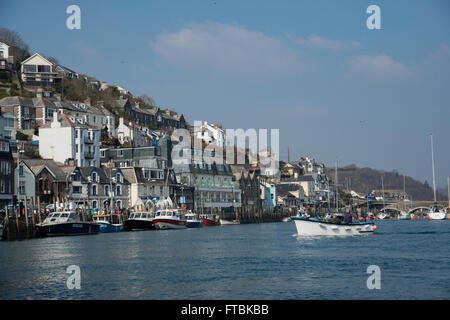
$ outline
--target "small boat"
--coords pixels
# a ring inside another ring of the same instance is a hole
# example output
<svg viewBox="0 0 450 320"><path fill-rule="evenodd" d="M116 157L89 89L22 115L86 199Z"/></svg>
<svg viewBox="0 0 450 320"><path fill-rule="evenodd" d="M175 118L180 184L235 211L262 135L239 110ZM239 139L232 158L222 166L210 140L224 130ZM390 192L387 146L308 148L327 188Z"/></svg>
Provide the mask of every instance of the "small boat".
<svg viewBox="0 0 450 320"><path fill-rule="evenodd" d="M238 220L232 220L220 219L220 225L239 225L240 223L240 221Z"/></svg>
<svg viewBox="0 0 450 320"><path fill-rule="evenodd" d="M203 223L201 219L198 219L195 213L187 213L185 214L186 220L186 227L189 228L196 228L203 227Z"/></svg>
<svg viewBox="0 0 450 320"><path fill-rule="evenodd" d="M377 215L377 219L383 220L385 219L389 219L390 217L390 215L386 213L382 212Z"/></svg>
<svg viewBox="0 0 450 320"><path fill-rule="evenodd" d="M220 223L218 221L214 219L212 215L208 214L204 214L200 216L203 224L203 226L218 226Z"/></svg>
<svg viewBox="0 0 450 320"><path fill-rule="evenodd" d="M282 220L282 222L291 222L292 220L292 218L290 217L284 217Z"/></svg>
<svg viewBox="0 0 450 320"><path fill-rule="evenodd" d="M361 221L355 222L348 224L338 224L329 222L316 218L311 217L307 218L303 217L293 217L296 227L298 235L307 236L351 236L374 232L377 228L373 221Z"/></svg>
<svg viewBox="0 0 450 320"><path fill-rule="evenodd" d="M99 224L99 231L102 232L106 233L113 232L119 232L124 230L124 227L123 218L121 214L98 214L93 216L93 221L98 224Z"/></svg>
<svg viewBox="0 0 450 320"><path fill-rule="evenodd" d="M411 215L404 211L400 211L400 213L398 215L398 220L411 220Z"/></svg>
<svg viewBox="0 0 450 320"><path fill-rule="evenodd" d="M153 222L154 218L154 214L150 212L137 212L131 214L124 224L124 230L128 231L137 230L148 230L155 229L154 223Z"/></svg>
<svg viewBox="0 0 450 320"><path fill-rule="evenodd" d="M41 223L36 225L36 232L38 236L57 236L80 235L95 234L99 232L99 224L91 222L81 221L76 212L70 211L64 211L60 212L55 212L51 214Z"/></svg>
<svg viewBox="0 0 450 320"><path fill-rule="evenodd" d="M446 219L446 213L442 210L441 210L437 208L439 207L435 206L431 208L428 214L429 221L430 220L442 220Z"/></svg>
<svg viewBox="0 0 450 320"><path fill-rule="evenodd" d="M187 220L186 219L184 211L180 209L162 209L164 210L159 210L155 213L155 217L153 221L156 229L164 230L167 229L185 229Z"/></svg>

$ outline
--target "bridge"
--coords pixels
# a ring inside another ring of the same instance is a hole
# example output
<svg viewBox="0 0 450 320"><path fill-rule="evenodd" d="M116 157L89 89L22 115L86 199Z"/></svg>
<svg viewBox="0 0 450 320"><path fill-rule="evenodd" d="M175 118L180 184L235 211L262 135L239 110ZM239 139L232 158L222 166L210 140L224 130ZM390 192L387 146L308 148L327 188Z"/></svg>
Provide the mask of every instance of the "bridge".
<svg viewBox="0 0 450 320"><path fill-rule="evenodd" d="M412 213L418 211L423 211L427 210L434 205L434 201L409 201L387 200L383 201L377 200L369 200L369 209L385 210L389 210L400 211L400 210ZM438 201L436 204L441 209L448 209L449 203L446 201ZM367 199L359 199L356 204L363 208L367 206Z"/></svg>

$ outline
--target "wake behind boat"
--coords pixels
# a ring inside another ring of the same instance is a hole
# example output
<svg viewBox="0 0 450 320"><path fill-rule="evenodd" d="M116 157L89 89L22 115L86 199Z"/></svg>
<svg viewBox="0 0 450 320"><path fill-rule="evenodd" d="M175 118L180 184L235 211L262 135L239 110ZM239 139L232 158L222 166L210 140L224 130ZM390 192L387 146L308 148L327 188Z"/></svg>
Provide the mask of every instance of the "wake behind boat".
<svg viewBox="0 0 450 320"><path fill-rule="evenodd" d="M350 236L359 235L367 233L371 233L375 231L376 227L373 221L362 221L354 222L347 224L328 222L324 220L316 218L310 217L292 217L295 223L297 230L298 235L307 236Z"/></svg>
<svg viewBox="0 0 450 320"><path fill-rule="evenodd" d="M36 225L36 232L38 236L56 236L79 235L95 234L99 232L99 224L94 223L90 222L80 221L80 220L76 212L68 211L61 212L56 212L51 214L41 223Z"/></svg>

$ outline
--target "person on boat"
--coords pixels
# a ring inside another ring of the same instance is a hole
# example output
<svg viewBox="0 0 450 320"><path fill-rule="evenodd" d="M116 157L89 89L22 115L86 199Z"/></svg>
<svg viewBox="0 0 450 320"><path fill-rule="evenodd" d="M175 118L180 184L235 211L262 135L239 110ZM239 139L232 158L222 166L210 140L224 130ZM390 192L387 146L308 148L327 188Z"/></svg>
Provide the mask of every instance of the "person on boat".
<svg viewBox="0 0 450 320"><path fill-rule="evenodd" d="M351 211L349 208L347 208L344 216L344 224L348 224L352 223L352 218L356 218L356 217Z"/></svg>

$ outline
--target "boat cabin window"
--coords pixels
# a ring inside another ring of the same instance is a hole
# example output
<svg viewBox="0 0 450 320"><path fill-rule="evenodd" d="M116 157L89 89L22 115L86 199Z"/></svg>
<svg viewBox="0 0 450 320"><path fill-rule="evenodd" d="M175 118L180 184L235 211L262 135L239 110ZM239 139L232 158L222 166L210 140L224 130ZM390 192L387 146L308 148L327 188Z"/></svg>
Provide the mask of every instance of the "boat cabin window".
<svg viewBox="0 0 450 320"><path fill-rule="evenodd" d="M158 212L160 211L156 212L155 216L160 216L160 212Z"/></svg>
<svg viewBox="0 0 450 320"><path fill-rule="evenodd" d="M141 214L141 218L147 218L147 214Z"/></svg>
<svg viewBox="0 0 450 320"><path fill-rule="evenodd" d="M58 214L54 214L50 217L53 218L57 218L61 215L57 213Z"/></svg>
<svg viewBox="0 0 450 320"><path fill-rule="evenodd" d="M70 215L67 213L63 213L63 215L62 213L60 217L63 218L67 217Z"/></svg>

